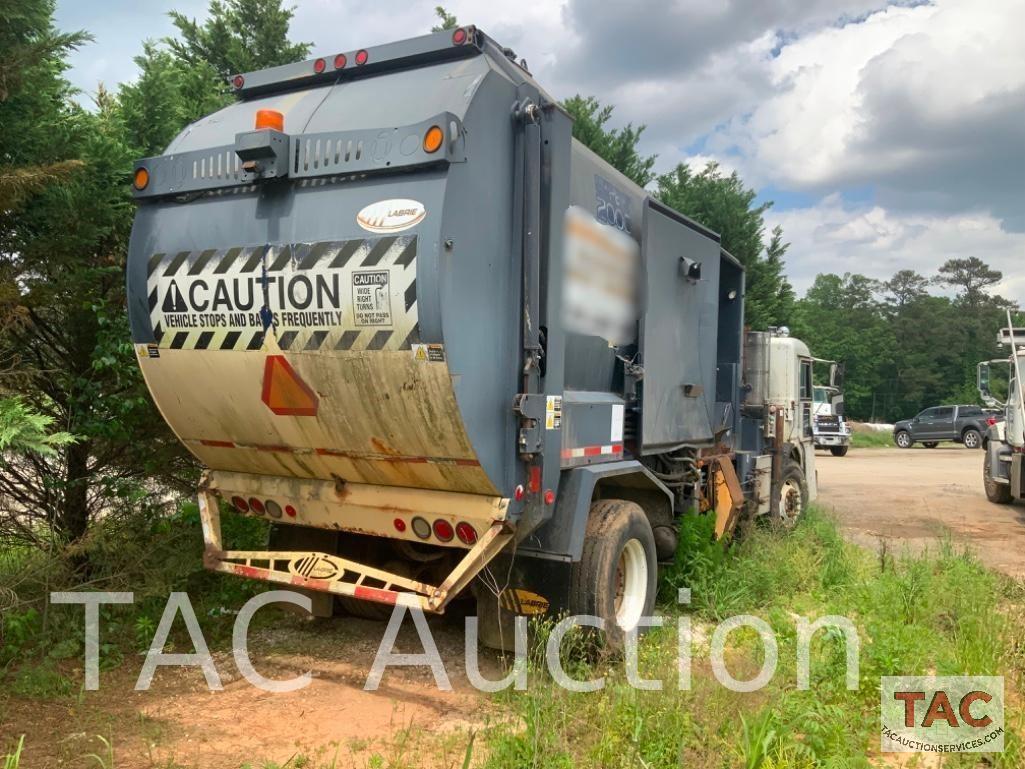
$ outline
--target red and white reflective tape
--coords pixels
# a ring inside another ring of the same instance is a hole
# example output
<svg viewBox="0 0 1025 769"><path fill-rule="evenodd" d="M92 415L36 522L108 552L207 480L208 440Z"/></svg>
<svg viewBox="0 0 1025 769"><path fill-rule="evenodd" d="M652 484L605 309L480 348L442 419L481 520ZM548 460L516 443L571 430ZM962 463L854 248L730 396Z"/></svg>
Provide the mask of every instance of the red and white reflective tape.
<svg viewBox="0 0 1025 769"><path fill-rule="evenodd" d="M609 445L590 446L566 449L562 450L562 459L570 459L599 456L608 455L621 455L623 451L623 444L611 444Z"/></svg>

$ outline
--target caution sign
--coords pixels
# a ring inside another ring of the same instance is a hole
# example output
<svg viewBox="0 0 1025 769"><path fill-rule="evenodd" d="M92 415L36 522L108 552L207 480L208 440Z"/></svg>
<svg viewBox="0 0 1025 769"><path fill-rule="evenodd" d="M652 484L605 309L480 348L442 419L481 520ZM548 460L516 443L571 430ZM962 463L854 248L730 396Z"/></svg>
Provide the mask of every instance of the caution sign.
<svg viewBox="0 0 1025 769"><path fill-rule="evenodd" d="M352 297L356 326L391 326L392 322L389 285L390 275L388 271L360 271L352 273Z"/></svg>
<svg viewBox="0 0 1025 769"><path fill-rule="evenodd" d="M415 278L416 236L408 236L224 249L154 255L149 262L149 304L154 337L158 346L180 349L261 349L268 335L274 335L281 350L363 350L410 349L419 342Z"/></svg>
<svg viewBox="0 0 1025 769"><path fill-rule="evenodd" d="M420 362L445 362L444 346L440 344L414 344L412 347L414 359Z"/></svg>

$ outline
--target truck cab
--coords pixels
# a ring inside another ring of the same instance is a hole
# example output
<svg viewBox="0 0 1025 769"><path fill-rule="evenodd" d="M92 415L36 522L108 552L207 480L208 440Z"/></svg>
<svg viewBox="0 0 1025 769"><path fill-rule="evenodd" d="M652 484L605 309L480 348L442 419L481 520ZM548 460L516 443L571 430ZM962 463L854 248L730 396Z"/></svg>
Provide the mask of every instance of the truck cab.
<svg viewBox="0 0 1025 769"><path fill-rule="evenodd" d="M977 386L984 404L1001 407L1002 418L993 418L984 439L983 484L988 499L993 503L1004 504L1025 499L1025 397L1022 374L1025 369L1025 328L1015 328L1009 311L1008 325L998 333L998 344L1011 348L1006 359L980 362L977 372ZM999 367L1001 377L1007 384L1005 389L997 387L992 376L994 367Z"/></svg>

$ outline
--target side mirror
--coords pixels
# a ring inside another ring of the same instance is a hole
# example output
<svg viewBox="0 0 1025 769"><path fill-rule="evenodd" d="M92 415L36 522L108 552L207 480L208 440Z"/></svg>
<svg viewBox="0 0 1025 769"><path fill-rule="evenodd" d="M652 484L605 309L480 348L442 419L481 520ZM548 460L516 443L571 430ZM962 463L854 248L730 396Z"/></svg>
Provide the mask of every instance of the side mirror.
<svg viewBox="0 0 1025 769"><path fill-rule="evenodd" d="M985 405L995 407L1000 404L992 394L990 384L990 361L984 361L977 364L977 388L981 399Z"/></svg>
<svg viewBox="0 0 1025 769"><path fill-rule="evenodd" d="M843 384L844 376L844 363L830 363L829 374L829 386L841 389Z"/></svg>

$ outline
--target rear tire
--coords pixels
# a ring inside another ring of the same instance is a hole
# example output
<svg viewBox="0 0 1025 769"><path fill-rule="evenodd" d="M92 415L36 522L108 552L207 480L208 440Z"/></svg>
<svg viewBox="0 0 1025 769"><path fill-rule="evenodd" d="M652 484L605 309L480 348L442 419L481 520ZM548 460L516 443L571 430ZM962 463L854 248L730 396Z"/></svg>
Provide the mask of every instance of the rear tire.
<svg viewBox="0 0 1025 769"><path fill-rule="evenodd" d="M962 442L965 447L971 449L977 449L981 447L982 441L980 431L971 428L964 431L962 435Z"/></svg>
<svg viewBox="0 0 1025 769"><path fill-rule="evenodd" d="M848 452L850 446L844 445L842 446L834 446L830 447L830 453L835 457L841 457L845 456Z"/></svg>
<svg viewBox="0 0 1025 769"><path fill-rule="evenodd" d="M914 443L909 432L904 430L901 430L896 433L894 437L894 442L899 448L906 449L910 448Z"/></svg>
<svg viewBox="0 0 1025 769"><path fill-rule="evenodd" d="M931 441L929 442L923 442L923 446L929 449L933 449L937 447L939 442L935 442Z"/></svg>
<svg viewBox="0 0 1025 769"><path fill-rule="evenodd" d="M637 626L641 617L650 616L654 608L657 588L657 563L655 543L650 523L641 507L635 503L622 500L600 500L593 503L590 510L581 560L573 564L569 600L571 614L597 616L605 622L604 647L612 651L623 650L627 632Z"/></svg>
<svg viewBox="0 0 1025 769"><path fill-rule="evenodd" d="M993 478L990 469L990 459L987 451L987 455L984 459L983 475L984 477L984 486L987 498L990 502L998 504L1009 504L1012 500L1010 485L999 483Z"/></svg>

